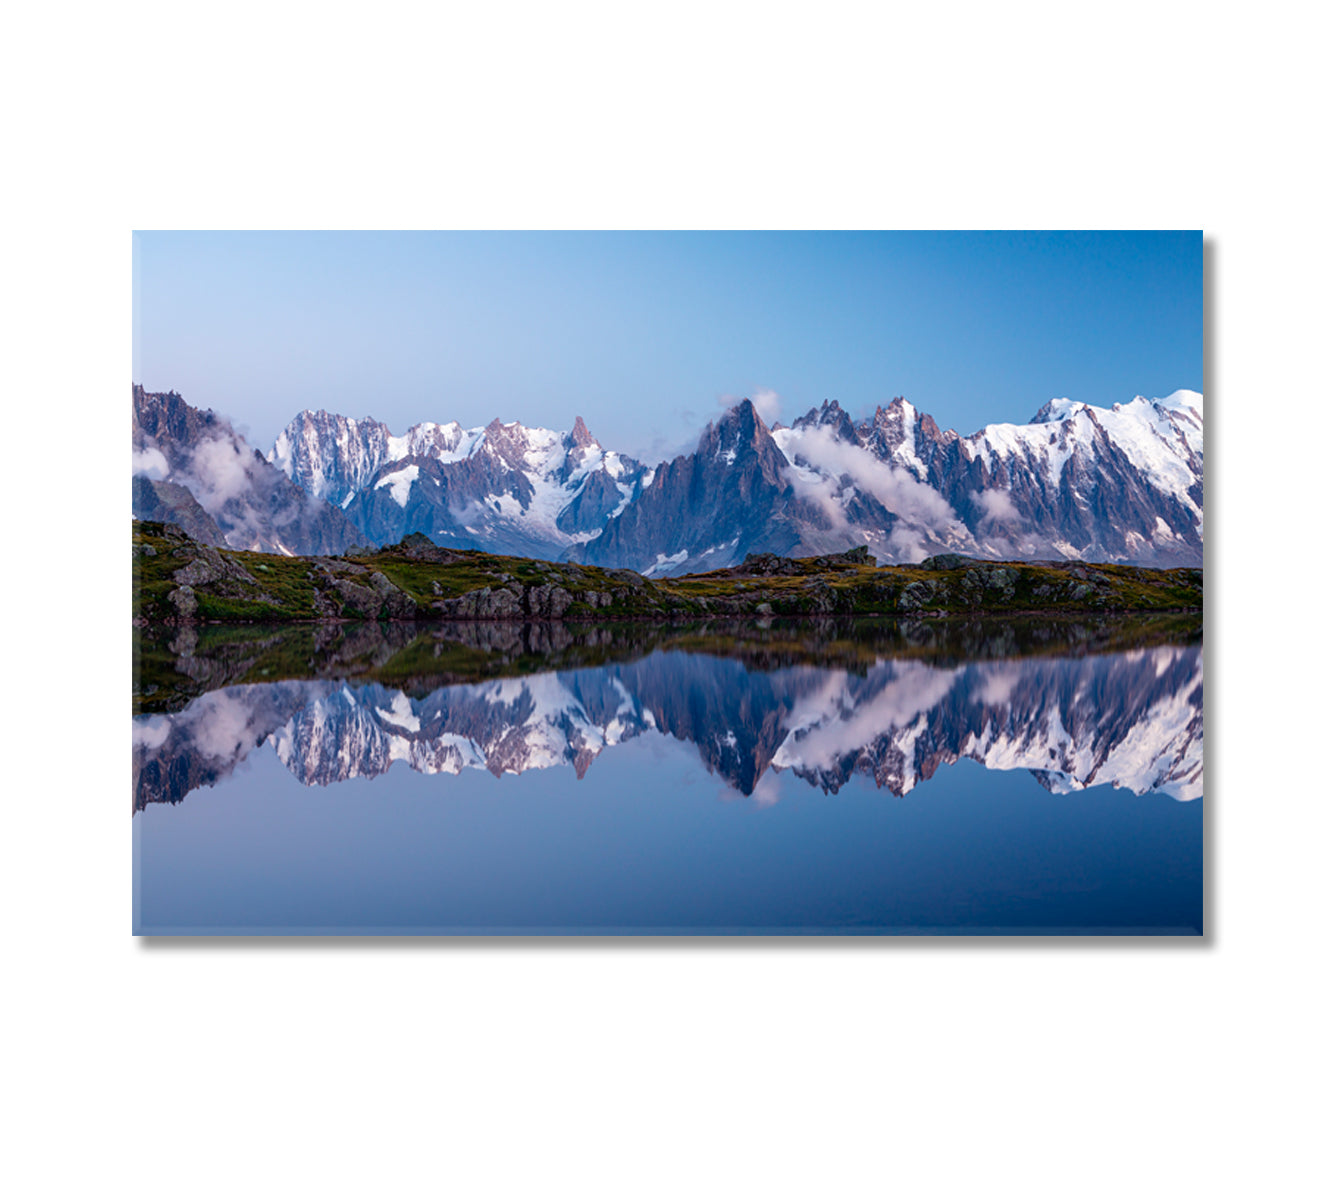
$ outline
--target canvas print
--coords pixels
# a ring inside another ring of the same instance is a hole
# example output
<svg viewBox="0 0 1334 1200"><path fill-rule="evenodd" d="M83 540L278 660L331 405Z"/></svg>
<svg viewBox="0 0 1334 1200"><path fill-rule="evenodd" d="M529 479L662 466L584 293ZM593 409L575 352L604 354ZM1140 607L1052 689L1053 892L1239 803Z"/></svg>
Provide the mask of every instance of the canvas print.
<svg viewBox="0 0 1334 1200"><path fill-rule="evenodd" d="M133 929L143 935L1200 935L1204 933L1204 252L1199 231L1136 232L138 233L134 235L133 526Z"/></svg>

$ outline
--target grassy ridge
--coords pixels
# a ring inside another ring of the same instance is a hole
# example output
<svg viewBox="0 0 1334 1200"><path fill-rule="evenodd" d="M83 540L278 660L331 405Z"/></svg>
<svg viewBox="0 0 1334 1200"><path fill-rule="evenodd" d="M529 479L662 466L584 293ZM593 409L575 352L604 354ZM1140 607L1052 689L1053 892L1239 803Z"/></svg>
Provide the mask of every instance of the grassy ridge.
<svg viewBox="0 0 1334 1200"><path fill-rule="evenodd" d="M946 554L914 566L877 566L861 551L796 560L758 554L736 568L657 581L628 571L441 549L419 535L380 550L353 551L342 557L287 557L221 549L196 543L173 525L134 522L134 617L136 624L269 623L376 621L674 618L730 616L917 615L1198 611L1203 607L1203 574L1196 568L1161 569L1084 563L996 563Z"/></svg>

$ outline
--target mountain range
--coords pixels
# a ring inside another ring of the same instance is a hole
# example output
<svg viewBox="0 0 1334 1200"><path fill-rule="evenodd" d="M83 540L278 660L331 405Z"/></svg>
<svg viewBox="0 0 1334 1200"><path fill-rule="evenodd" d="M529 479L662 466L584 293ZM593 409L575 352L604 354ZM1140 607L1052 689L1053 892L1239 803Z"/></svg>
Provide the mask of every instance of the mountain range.
<svg viewBox="0 0 1334 1200"><path fill-rule="evenodd" d="M707 768L743 795L764 795L769 773L787 771L829 794L859 775L901 797L942 767L965 758L997 770L1028 769L1048 792L1063 793L1103 784L1192 801L1203 794L1203 659L1199 647L1166 645L1127 653L967 662L947 667L912 659L879 661L863 672L804 666L759 671L731 658L671 652L617 664L442 687L418 697L378 684L319 680L233 686L207 693L178 712L137 718L134 727L135 807L179 801L195 788L216 783L260 746L271 746L284 766L304 784L320 786L383 774L397 761L428 775L478 769L500 775L565 765L582 777L600 755L631 738L665 735L693 746Z"/></svg>
<svg viewBox="0 0 1334 1200"><path fill-rule="evenodd" d="M358 542L362 536L342 512L311 495L251 447L223 416L189 406L177 393L149 393L137 385L133 388L134 517L177 524L198 541L239 549L286 554L337 554Z"/></svg>
<svg viewBox="0 0 1334 1200"><path fill-rule="evenodd" d="M1012 560L1074 559L1197 567L1203 563L1204 398L1189 391L1102 408L1066 400L1051 400L1025 425L993 424L967 437L944 429L901 397L856 422L834 401L812 409L789 426L766 423L746 399L707 425L694 451L652 466L603 446L577 417L568 433L498 421L468 430L456 422L417 424L399 437L378 421L304 410L287 425L266 457L259 454L219 415L194 409L175 393L149 393L134 387L135 516L178 523L199 541L296 555L338 553L354 544L386 545L418 532L442 546L631 569L647 575L672 575L737 565L753 552L805 557L866 545L881 562L912 562L945 551Z"/></svg>

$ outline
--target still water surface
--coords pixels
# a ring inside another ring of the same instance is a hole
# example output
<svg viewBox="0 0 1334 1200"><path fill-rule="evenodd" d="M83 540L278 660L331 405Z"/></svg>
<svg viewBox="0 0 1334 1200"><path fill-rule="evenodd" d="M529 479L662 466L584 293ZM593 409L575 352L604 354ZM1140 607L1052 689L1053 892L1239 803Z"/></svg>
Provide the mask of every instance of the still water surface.
<svg viewBox="0 0 1334 1200"><path fill-rule="evenodd" d="M570 634L563 646L548 626L432 633L314 648L281 637L141 647L140 714L134 718L134 925L137 933L1185 933L1202 932L1203 663L1198 637L1134 635L984 631L972 637L861 627L752 629L704 638Z"/></svg>

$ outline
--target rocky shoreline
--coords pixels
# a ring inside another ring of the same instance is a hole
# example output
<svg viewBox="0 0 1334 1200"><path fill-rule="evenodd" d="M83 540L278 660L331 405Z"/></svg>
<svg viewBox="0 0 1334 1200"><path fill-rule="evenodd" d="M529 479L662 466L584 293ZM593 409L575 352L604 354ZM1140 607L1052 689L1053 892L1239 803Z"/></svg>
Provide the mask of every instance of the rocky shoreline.
<svg viewBox="0 0 1334 1200"><path fill-rule="evenodd" d="M198 542L174 524L135 521L133 531L134 577L133 617L136 624L279 623L378 621L578 620L851 615L944 616L959 614L1045 615L1055 613L1194 612L1203 608L1203 572L1196 568L1163 569L1078 562L995 562L946 554L909 566L878 566L864 548L799 560L768 554L751 555L738 566L704 574L654 580L631 571L440 548L419 534L382 549L354 548L341 556L284 556L225 549Z"/></svg>

